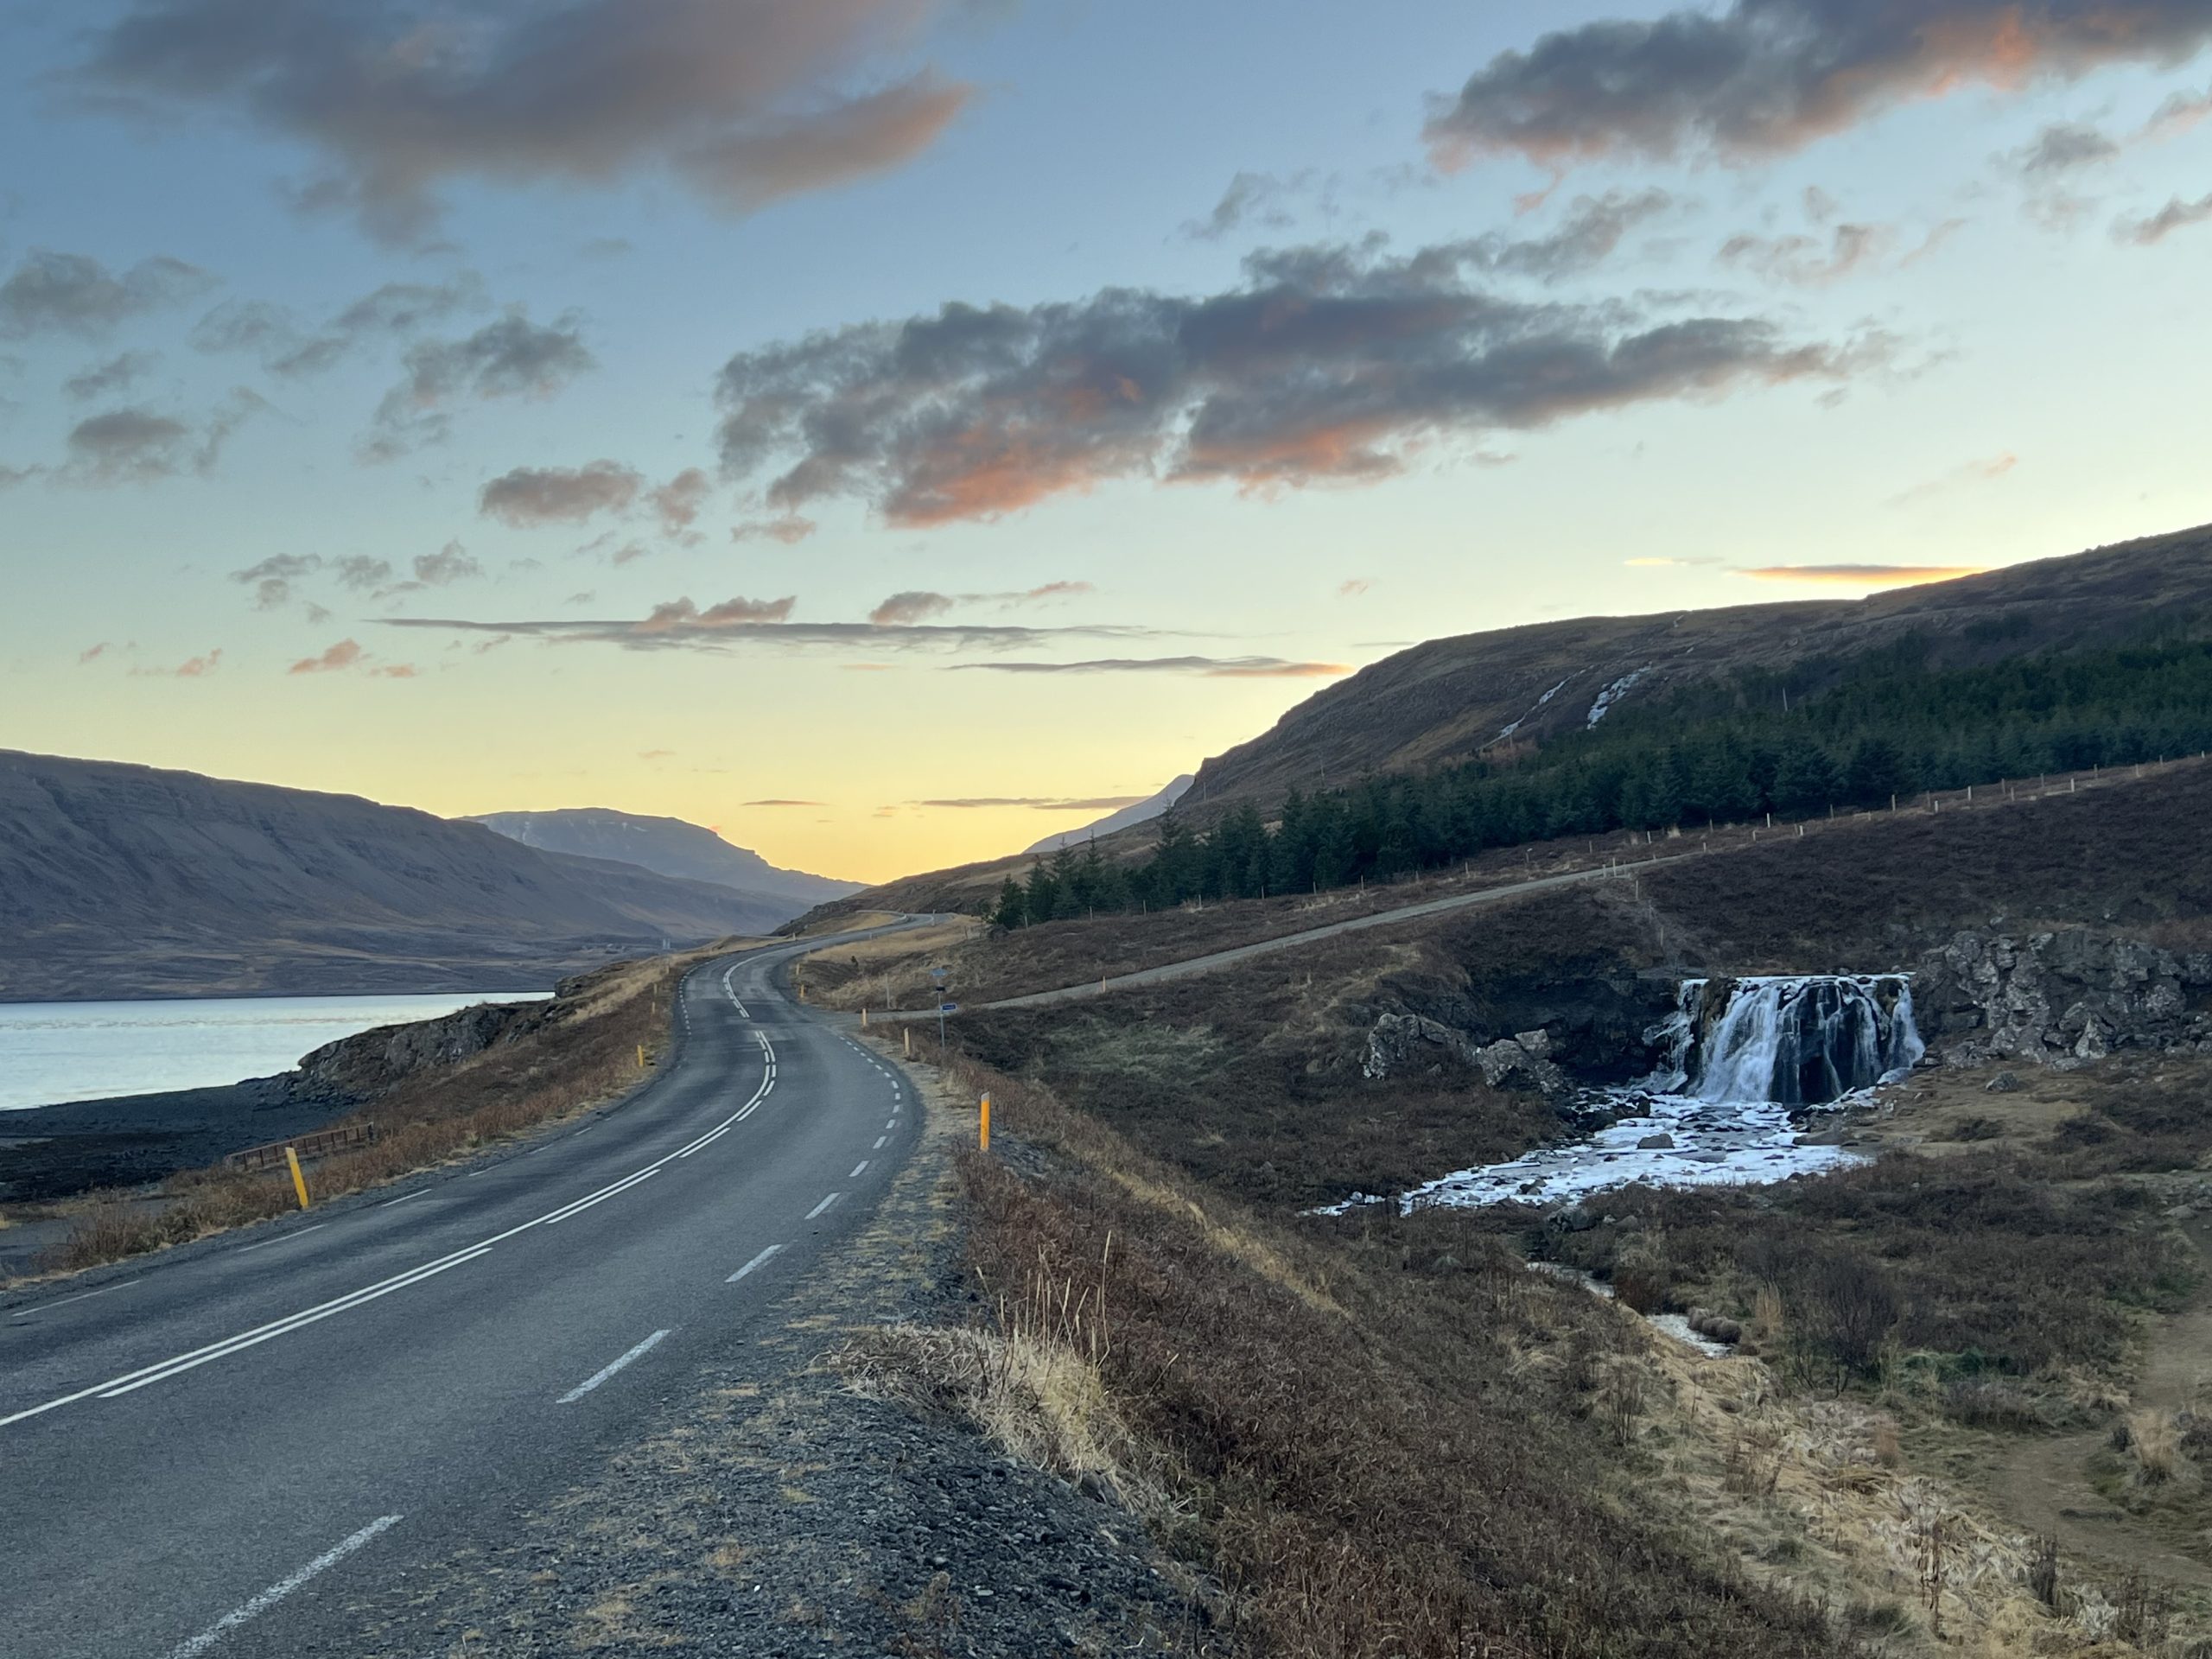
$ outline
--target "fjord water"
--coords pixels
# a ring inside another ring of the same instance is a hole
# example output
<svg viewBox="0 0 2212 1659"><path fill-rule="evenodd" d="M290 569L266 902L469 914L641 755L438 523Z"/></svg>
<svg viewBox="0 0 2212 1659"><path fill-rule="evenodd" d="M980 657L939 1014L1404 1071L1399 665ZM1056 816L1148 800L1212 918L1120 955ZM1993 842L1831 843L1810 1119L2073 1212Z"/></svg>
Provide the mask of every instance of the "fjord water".
<svg viewBox="0 0 2212 1659"><path fill-rule="evenodd" d="M431 1019L479 1002L537 1000L547 992L521 992L0 1004L0 1112L86 1100L226 1085L289 1070L306 1053L327 1043L379 1026Z"/></svg>

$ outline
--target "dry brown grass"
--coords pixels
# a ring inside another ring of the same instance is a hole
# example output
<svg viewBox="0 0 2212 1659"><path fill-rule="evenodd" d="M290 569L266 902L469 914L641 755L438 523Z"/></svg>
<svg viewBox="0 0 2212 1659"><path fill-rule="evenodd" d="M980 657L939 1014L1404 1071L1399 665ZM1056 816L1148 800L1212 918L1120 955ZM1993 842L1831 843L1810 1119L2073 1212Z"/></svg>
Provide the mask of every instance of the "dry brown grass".
<svg viewBox="0 0 2212 1659"><path fill-rule="evenodd" d="M552 1020L530 1038L425 1073L338 1124L372 1121L378 1130L375 1142L315 1161L308 1171L311 1194L318 1202L372 1187L617 1098L639 1084L638 1047L651 1055L664 1047L673 993L685 970L725 947L616 965L570 982ZM178 1173L163 1183L158 1205L114 1195L92 1200L73 1230L40 1259L41 1273L71 1273L273 1217L296 1207L288 1173L280 1171L251 1173L215 1166Z"/></svg>
<svg viewBox="0 0 2212 1659"><path fill-rule="evenodd" d="M1471 1230L1450 1250L1407 1250L1389 1232L1329 1248L1192 1184L1041 1089L954 1062L969 1088L991 1088L996 1120L1054 1167L1051 1178L1023 1178L1003 1160L965 1154L962 1170L975 1211L970 1262L983 1286L1015 1286L1032 1307L1071 1311L1045 1344L1083 1362L1073 1383L1029 1384L1027 1397L1082 1401L1065 1418L1110 1426L1099 1454L1158 1482L1167 1541L1222 1589L1227 1630L1252 1651L1319 1659L1474 1655L1810 1656L1848 1651L1816 1611L1791 1595L1763 1590L1649 1514L1630 1510L1618 1480L1622 1459L1639 1459L1665 1385L1637 1361L1626 1316L1574 1287L1551 1287ZM998 1355L997 1342L1039 1338L1036 1314L1016 1319L993 1302L990 1326L944 1342L957 1353ZM1564 1352L1576 1340L1594 1346L1591 1395L1573 1395ZM1098 1337L1072 1311L1103 1306ZM1038 1456L1070 1459L1062 1438Z"/></svg>

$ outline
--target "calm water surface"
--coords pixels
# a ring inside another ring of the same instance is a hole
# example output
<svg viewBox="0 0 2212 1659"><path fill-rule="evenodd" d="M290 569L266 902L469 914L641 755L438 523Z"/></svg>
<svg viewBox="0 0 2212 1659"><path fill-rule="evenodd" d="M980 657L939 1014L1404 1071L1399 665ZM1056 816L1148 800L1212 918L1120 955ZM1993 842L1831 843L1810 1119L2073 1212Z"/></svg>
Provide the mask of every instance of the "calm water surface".
<svg viewBox="0 0 2212 1659"><path fill-rule="evenodd" d="M378 1026L431 1019L479 1002L542 1000L545 991L492 993L14 1004L0 1003L0 1111L104 1097L224 1085L290 1069L305 1053L324 1044Z"/></svg>

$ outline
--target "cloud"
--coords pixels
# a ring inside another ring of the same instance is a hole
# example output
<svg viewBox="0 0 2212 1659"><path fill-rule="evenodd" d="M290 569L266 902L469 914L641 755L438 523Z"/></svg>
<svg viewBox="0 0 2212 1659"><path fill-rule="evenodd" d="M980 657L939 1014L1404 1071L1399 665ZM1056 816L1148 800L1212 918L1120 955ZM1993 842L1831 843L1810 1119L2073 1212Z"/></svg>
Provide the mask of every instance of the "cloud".
<svg viewBox="0 0 2212 1659"><path fill-rule="evenodd" d="M1222 678L1310 678L1338 677L1353 671L1349 664L1290 661L1262 655L1222 658L1198 656L1183 656L1155 658L1120 658L1065 662L986 662L951 665L957 670L981 670L1018 674L1041 675L1068 673L1177 673Z"/></svg>
<svg viewBox="0 0 2212 1659"><path fill-rule="evenodd" d="M546 326L532 323L522 308L513 306L499 320L460 340L422 340L409 347L404 358L405 378L388 392L378 408L372 432L360 447L363 460L391 461L418 447L443 441L448 432L448 408L460 397L485 401L512 397L548 399L597 363L582 340L576 318L568 315Z"/></svg>
<svg viewBox="0 0 2212 1659"><path fill-rule="evenodd" d="M79 665L89 664L103 657L111 648L109 642L102 641L79 652L77 660Z"/></svg>
<svg viewBox="0 0 2212 1659"><path fill-rule="evenodd" d="M1093 583L1078 581L1057 581L1024 590L949 594L927 591L906 591L892 595L870 613L869 622L880 626L919 623L962 605L995 604L1006 608L1016 608L1095 593Z"/></svg>
<svg viewBox="0 0 2212 1659"><path fill-rule="evenodd" d="M94 35L80 78L101 96L161 109L235 113L317 151L328 168L301 194L305 205L352 209L377 236L419 243L435 222L439 188L455 181L600 187L632 176L671 175L711 202L742 210L794 192L827 188L898 165L929 146L974 94L925 68L885 75L942 6L918 0L575 0L556 6L479 8L440 15L400 0L270 10L257 0L139 0ZM879 82L874 92L844 93L855 78Z"/></svg>
<svg viewBox="0 0 2212 1659"><path fill-rule="evenodd" d="M318 556L287 554L268 557L248 568L230 573L230 580L256 589L256 609L272 610L283 607L295 597L295 582L321 569L323 562Z"/></svg>
<svg viewBox="0 0 2212 1659"><path fill-rule="evenodd" d="M1826 240L1799 233L1768 238L1744 233L1731 238L1719 251L1720 262L1747 268L1770 280L1797 286L1827 286L1878 261L1895 238L1889 226L1847 223L1835 226Z"/></svg>
<svg viewBox="0 0 2212 1659"><path fill-rule="evenodd" d="M333 645L318 656L303 658L295 662L287 672L293 676L345 671L361 664L366 654L356 641L347 639Z"/></svg>
<svg viewBox="0 0 2212 1659"><path fill-rule="evenodd" d="M1988 457L1970 461L1934 479L1910 487L1891 498L1885 505L1894 507L1911 505L1948 493L1960 486L1999 480L2011 474L2018 463L2018 455L2008 451Z"/></svg>
<svg viewBox="0 0 2212 1659"><path fill-rule="evenodd" d="M540 619L493 620L456 618L379 618L386 626L533 637L567 643L614 645L634 649L687 649L722 652L766 645L785 649L877 647L902 651L995 651L1051 645L1072 639L1119 641L1176 637L1151 628L1111 625L1043 627L1007 623L886 624L869 622L793 622L790 619L796 602L789 597L769 601L740 597L702 609L687 596L655 606L645 619Z"/></svg>
<svg viewBox="0 0 2212 1659"><path fill-rule="evenodd" d="M1235 175L1211 212L1205 218L1185 222L1180 233L1192 239L1217 241L1248 226L1282 231L1295 222L1286 203L1288 198L1312 182L1312 172L1304 170L1287 180L1267 173L1240 171Z"/></svg>
<svg viewBox="0 0 2212 1659"><path fill-rule="evenodd" d="M810 537L818 526L814 520L795 514L786 514L772 519L749 521L732 527L731 540L737 543L757 539L772 539L787 545L794 545Z"/></svg>
<svg viewBox="0 0 2212 1659"><path fill-rule="evenodd" d="M1631 568L1683 568L1708 566L1719 563L1720 560L1711 556L1675 557L1670 556L1637 556L1625 559L1622 562L1624 566Z"/></svg>
<svg viewBox="0 0 2212 1659"><path fill-rule="evenodd" d="M702 610L686 597L656 606L645 620L633 626L640 633L686 633L758 627L763 625L780 625L787 620L795 605L795 598L788 596L772 601L760 601L739 596Z"/></svg>
<svg viewBox="0 0 2212 1659"><path fill-rule="evenodd" d="M341 586L357 591L372 591L388 587L393 581L393 569L389 561L365 555L348 555L334 561L332 566Z"/></svg>
<svg viewBox="0 0 2212 1659"><path fill-rule="evenodd" d="M106 360L86 367L63 383L63 392L75 401L88 401L124 394L157 367L161 360L159 353L143 351L125 351Z"/></svg>
<svg viewBox="0 0 2212 1659"><path fill-rule="evenodd" d="M2152 115L2144 130L2144 137L2161 139L2177 137L2212 115L2212 88L2202 93L2177 92L2170 95Z"/></svg>
<svg viewBox="0 0 2212 1659"><path fill-rule="evenodd" d="M194 327L190 340L194 348L207 353L245 353L257 356L270 372L286 378L302 378L326 371L358 349L413 337L429 326L486 302L481 278L465 271L439 284L388 282L342 308L320 329L308 330L289 308L261 301L232 300L210 310Z"/></svg>
<svg viewBox="0 0 2212 1659"><path fill-rule="evenodd" d="M2212 9L2197 0L1738 0L1719 13L1676 10L1654 20L1605 19L1544 35L1528 50L1501 53L1433 111L1425 133L1437 164L1453 168L1486 154L1515 153L1554 170L1608 157L1704 158L1744 165L1793 151L1910 99L1942 97L1974 84L2007 92L2039 79L2073 79L2112 64L2172 65L2212 40Z"/></svg>
<svg viewBox="0 0 2212 1659"><path fill-rule="evenodd" d="M1153 798L1146 795L1086 798L1017 797L1003 798L965 798L918 800L906 804L914 807L961 810L1021 808L1048 811L1109 811L1141 804Z"/></svg>
<svg viewBox="0 0 2212 1659"><path fill-rule="evenodd" d="M1353 578L1342 582L1336 591L1336 596L1341 600L1347 600L1363 595L1371 589L1373 583L1370 578Z"/></svg>
<svg viewBox="0 0 2212 1659"><path fill-rule="evenodd" d="M126 483L149 483L191 473L203 475L213 469L225 442L243 422L268 405L256 395L240 389L216 412L195 423L135 406L126 406L87 417L71 430L67 441L69 459L59 475L68 481L97 488Z"/></svg>
<svg viewBox="0 0 2212 1659"><path fill-rule="evenodd" d="M673 536L691 529L714 486L704 470L695 467L680 471L671 480L652 491L647 501L666 534Z"/></svg>
<svg viewBox="0 0 2212 1659"><path fill-rule="evenodd" d="M1859 563L1834 563L1812 565L1738 568L1735 573L1758 580L1865 587L1913 585L1948 581L1984 573L1988 567Z"/></svg>
<svg viewBox="0 0 2212 1659"><path fill-rule="evenodd" d="M2122 219L2115 223L2113 232L2115 240L2141 247L2158 244L2174 232L2212 219L2212 193L2190 202L2175 197L2156 213L2139 219Z"/></svg>
<svg viewBox="0 0 2212 1659"><path fill-rule="evenodd" d="M416 556L412 563L415 581L427 587L440 587L482 575L481 563L467 554L459 541L449 541L437 553Z"/></svg>
<svg viewBox="0 0 2212 1659"><path fill-rule="evenodd" d="M2097 127L2082 122L2059 122L2044 126L2031 143L2008 154L2005 160L2018 173L2032 181L2045 181L2118 157L2122 146Z"/></svg>
<svg viewBox="0 0 2212 1659"><path fill-rule="evenodd" d="M893 594L868 613L870 622L880 626L912 624L950 612L956 603L949 594L925 591L908 591Z"/></svg>
<svg viewBox="0 0 2212 1659"><path fill-rule="evenodd" d="M1648 188L1633 194L1615 189L1600 197L1580 196L1571 205L1563 223L1553 232L1535 238L1515 238L1493 232L1469 244L1475 267L1499 274L1532 276L1548 284L1588 270L1609 257L1630 230L1675 208L1675 199L1663 189Z"/></svg>
<svg viewBox="0 0 2212 1659"><path fill-rule="evenodd" d="M747 801L741 804L746 808L819 808L828 805L824 801L773 798Z"/></svg>
<svg viewBox="0 0 2212 1659"><path fill-rule="evenodd" d="M222 649L217 648L203 655L192 658L172 668L132 669L130 672L137 677L192 679L211 677L218 671L223 654Z"/></svg>
<svg viewBox="0 0 2212 1659"><path fill-rule="evenodd" d="M768 473L767 503L788 512L830 496L867 499L893 525L922 526L996 518L1113 480L1227 480L1244 488L1372 481L1402 471L1417 449L1457 447L1497 429L1529 429L1599 410L1800 380L1840 381L1884 355L1883 340L1846 346L1792 339L1763 317L1670 315L1643 302L1581 304L1503 298L1469 280L1491 256L1478 244L1458 242L1393 258L1375 248L1311 247L1252 257L1241 287L1197 299L1124 288L1036 307L947 305L934 316L858 324L731 359L719 378L722 464L733 479Z"/></svg>
<svg viewBox="0 0 2212 1659"><path fill-rule="evenodd" d="M635 501L645 484L641 474L613 461L602 460L574 469L518 467L484 485L480 495L480 512L518 528L582 523L601 512L626 510Z"/></svg>
<svg viewBox="0 0 2212 1659"><path fill-rule="evenodd" d="M111 274L100 262L88 256L35 248L0 284L0 337L17 338L62 333L92 340L103 337L125 319L191 299L215 284L209 272L167 256L147 259L119 275Z"/></svg>

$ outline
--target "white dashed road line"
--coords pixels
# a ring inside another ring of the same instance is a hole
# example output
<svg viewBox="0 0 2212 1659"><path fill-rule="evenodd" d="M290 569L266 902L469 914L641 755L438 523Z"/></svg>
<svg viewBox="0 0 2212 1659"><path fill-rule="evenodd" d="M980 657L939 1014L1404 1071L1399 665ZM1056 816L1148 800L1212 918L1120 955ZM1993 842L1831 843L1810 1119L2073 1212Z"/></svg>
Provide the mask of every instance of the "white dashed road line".
<svg viewBox="0 0 2212 1659"><path fill-rule="evenodd" d="M842 1194L833 1192L818 1203L807 1215L804 1219L810 1221L819 1217L837 1201Z"/></svg>
<svg viewBox="0 0 2212 1659"><path fill-rule="evenodd" d="M726 1283L734 1283L743 1279L764 1265L784 1248L780 1243L765 1248L726 1280Z"/></svg>
<svg viewBox="0 0 2212 1659"><path fill-rule="evenodd" d="M166 1659L196 1659L231 1632L275 1605L315 1577L366 1545L403 1519L399 1515L385 1515L225 1616L208 1629L171 1649Z"/></svg>
<svg viewBox="0 0 2212 1659"><path fill-rule="evenodd" d="M556 1403L564 1404L571 1403L596 1389L650 1351L671 1333L669 1329L657 1331L605 1367L582 1383L559 1397Z"/></svg>

